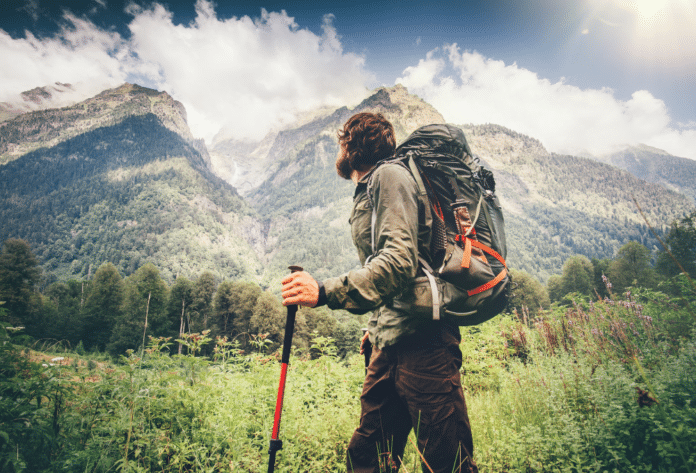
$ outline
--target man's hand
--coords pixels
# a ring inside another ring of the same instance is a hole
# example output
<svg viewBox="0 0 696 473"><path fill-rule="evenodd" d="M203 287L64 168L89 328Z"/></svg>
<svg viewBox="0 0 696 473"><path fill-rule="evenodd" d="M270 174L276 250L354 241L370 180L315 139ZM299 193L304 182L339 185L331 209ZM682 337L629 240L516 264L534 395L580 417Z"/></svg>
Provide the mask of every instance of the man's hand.
<svg viewBox="0 0 696 473"><path fill-rule="evenodd" d="M319 299L319 286L316 280L306 272L303 271L290 274L281 281L282 285L282 289L283 305L298 305L308 307L315 307Z"/></svg>

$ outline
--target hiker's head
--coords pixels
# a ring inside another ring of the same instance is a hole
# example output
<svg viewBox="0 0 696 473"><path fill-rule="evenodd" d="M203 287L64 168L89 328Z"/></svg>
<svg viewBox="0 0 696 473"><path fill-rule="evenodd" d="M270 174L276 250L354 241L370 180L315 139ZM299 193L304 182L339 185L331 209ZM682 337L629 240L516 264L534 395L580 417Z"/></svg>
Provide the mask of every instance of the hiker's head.
<svg viewBox="0 0 696 473"><path fill-rule="evenodd" d="M363 112L352 116L338 132L338 137L340 149L336 164L338 174L345 179L350 179L353 171L366 171L380 161L390 157L394 154L396 143L394 129L391 123L381 113L371 113Z"/></svg>

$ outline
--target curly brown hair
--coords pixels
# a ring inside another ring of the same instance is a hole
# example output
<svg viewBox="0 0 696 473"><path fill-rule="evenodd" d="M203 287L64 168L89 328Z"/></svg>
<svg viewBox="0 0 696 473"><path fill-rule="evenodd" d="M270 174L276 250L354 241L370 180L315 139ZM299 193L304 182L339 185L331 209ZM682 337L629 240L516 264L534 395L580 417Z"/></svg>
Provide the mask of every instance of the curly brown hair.
<svg viewBox="0 0 696 473"><path fill-rule="evenodd" d="M363 112L352 116L338 132L338 138L341 151L336 162L337 171L340 176L350 180L353 170L362 171L366 170L381 160L391 157L394 153L396 145L394 126L380 113L373 113Z"/></svg>

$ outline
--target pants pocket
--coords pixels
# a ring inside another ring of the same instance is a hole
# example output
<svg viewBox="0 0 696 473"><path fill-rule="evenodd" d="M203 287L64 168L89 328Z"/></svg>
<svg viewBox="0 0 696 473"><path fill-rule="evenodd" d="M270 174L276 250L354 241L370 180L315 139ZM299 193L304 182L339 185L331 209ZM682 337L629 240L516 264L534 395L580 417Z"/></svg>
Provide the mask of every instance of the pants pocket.
<svg viewBox="0 0 696 473"><path fill-rule="evenodd" d="M421 425L431 425L439 423L451 416L455 410L455 391L461 388L459 372L449 377L443 377L431 376L402 370L396 382L396 387L400 396L408 406L416 429L416 421Z"/></svg>

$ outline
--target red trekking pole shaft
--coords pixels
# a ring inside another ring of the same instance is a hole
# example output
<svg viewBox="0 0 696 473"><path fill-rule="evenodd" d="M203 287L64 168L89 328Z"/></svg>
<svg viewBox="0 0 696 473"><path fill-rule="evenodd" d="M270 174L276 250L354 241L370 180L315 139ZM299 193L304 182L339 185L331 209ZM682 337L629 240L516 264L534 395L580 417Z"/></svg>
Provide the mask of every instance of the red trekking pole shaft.
<svg viewBox="0 0 696 473"><path fill-rule="evenodd" d="M295 321L297 309L297 305L292 305L287 307L287 315L281 362L281 370L278 393L276 403L273 429L269 449L269 456L268 473L273 473L275 465L275 459L277 451L282 449L282 440L278 440L286 380ZM289 269L293 272L304 270L298 266L290 266Z"/></svg>

